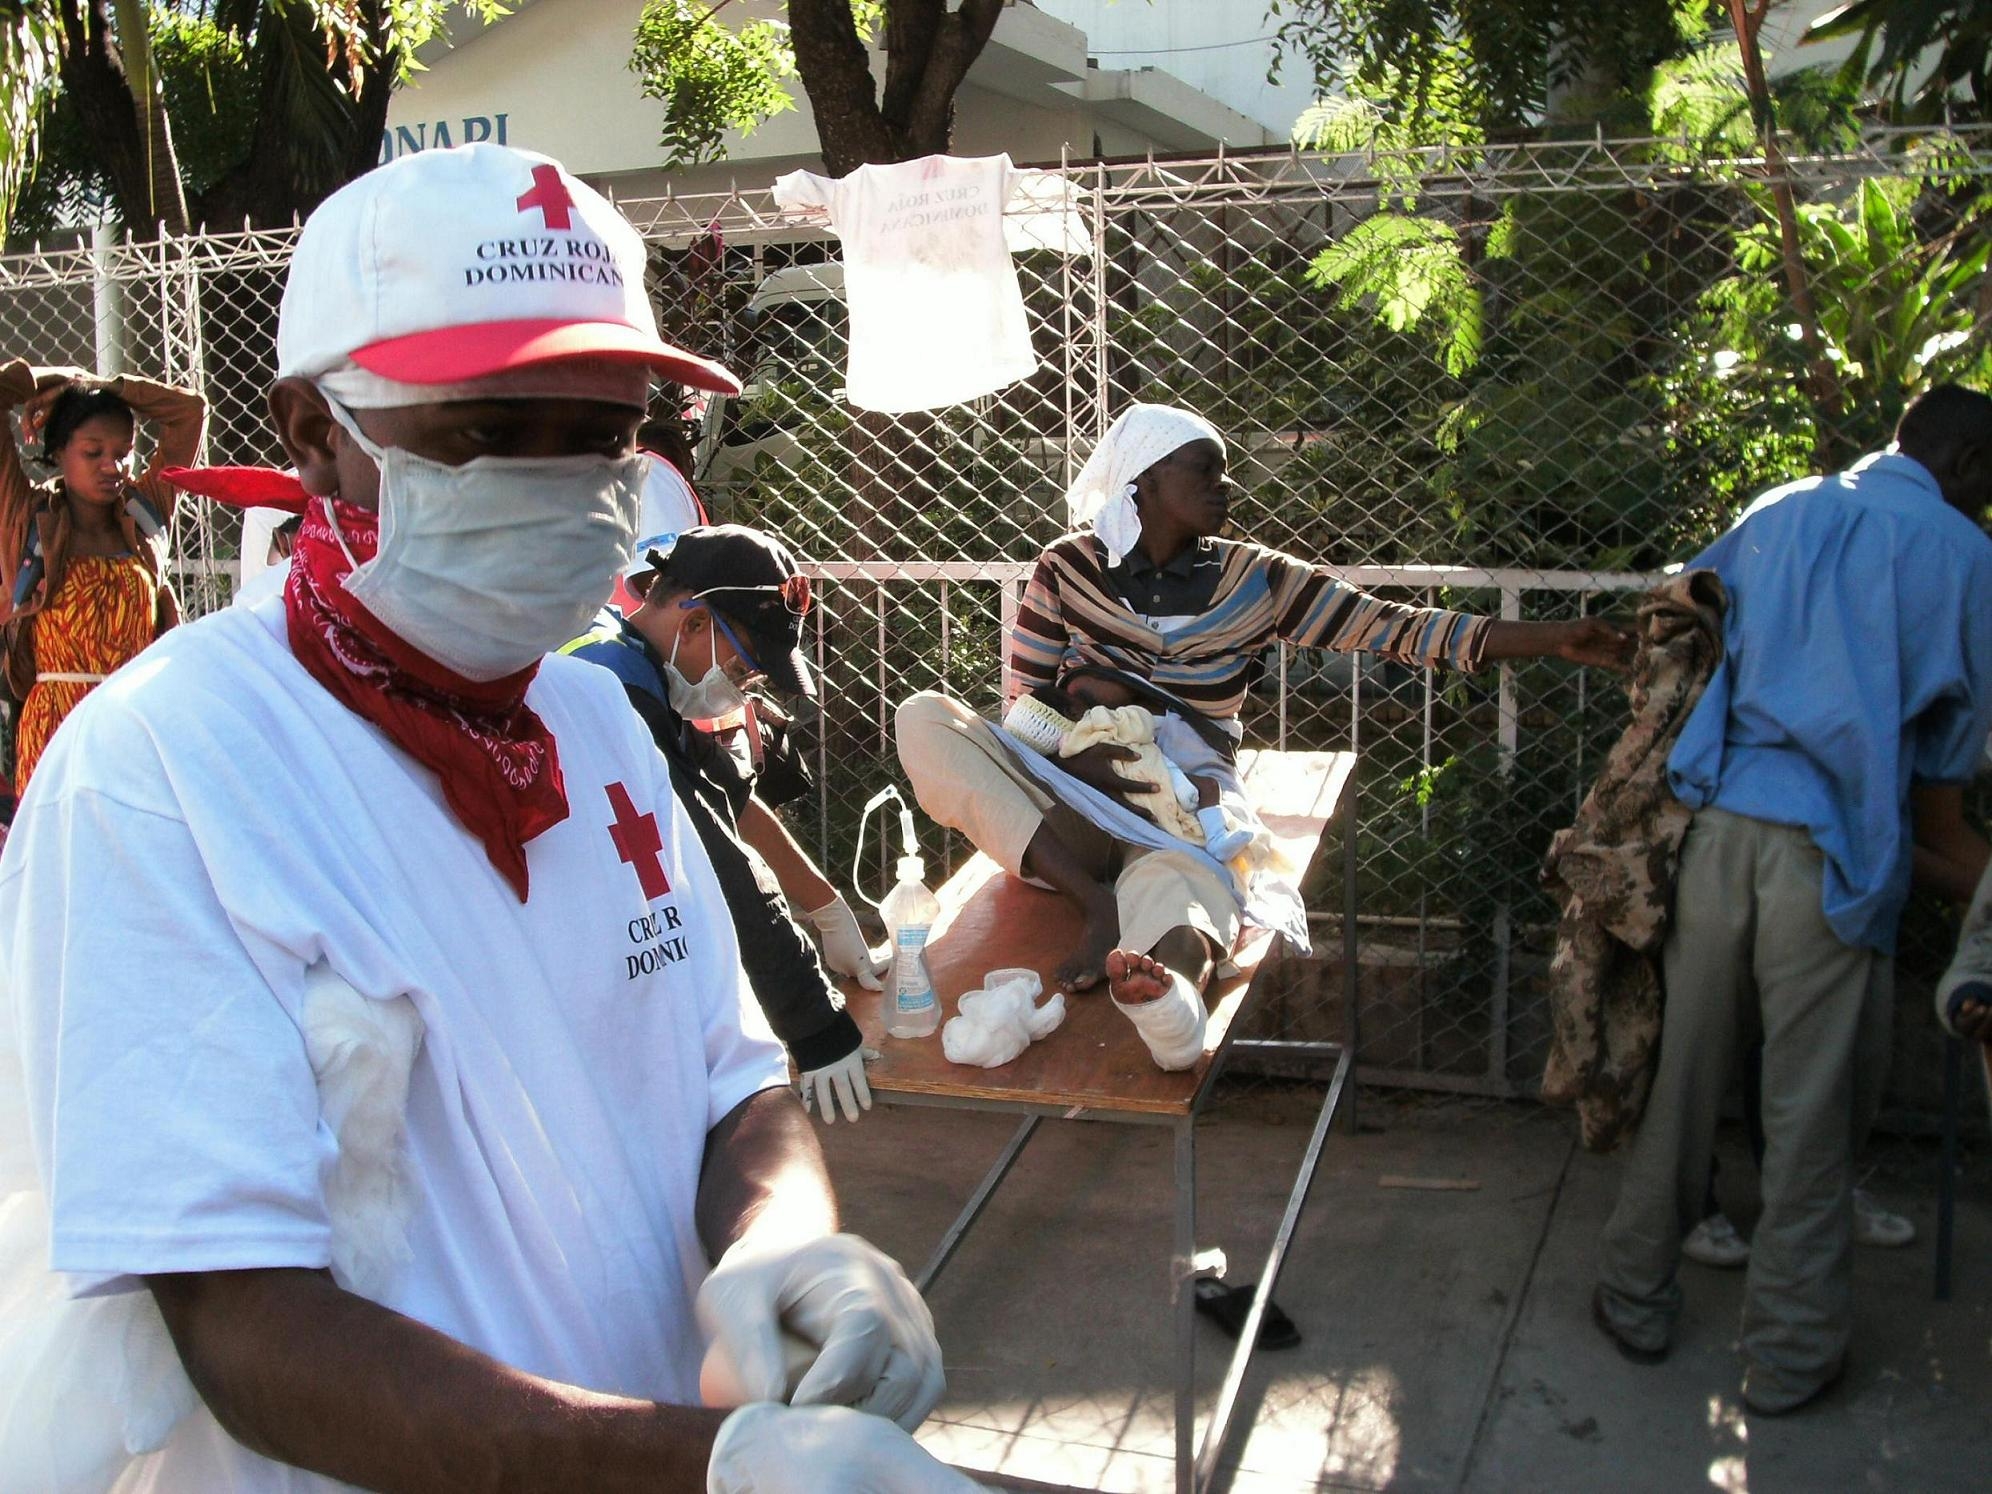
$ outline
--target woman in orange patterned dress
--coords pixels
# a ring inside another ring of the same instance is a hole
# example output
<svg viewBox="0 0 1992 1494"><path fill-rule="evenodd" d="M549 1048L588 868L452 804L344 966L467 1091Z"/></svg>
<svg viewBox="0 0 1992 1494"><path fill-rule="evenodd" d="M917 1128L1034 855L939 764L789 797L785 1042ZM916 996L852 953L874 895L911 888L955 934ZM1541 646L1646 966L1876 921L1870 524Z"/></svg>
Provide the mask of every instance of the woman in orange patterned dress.
<svg viewBox="0 0 1992 1494"><path fill-rule="evenodd" d="M92 688L178 620L177 604L163 573L173 492L157 475L166 467L193 463L204 431L206 407L199 393L127 375L102 380L72 368L36 369L17 359L0 366L0 607L0 635L8 690L16 703L14 792L22 793L55 728ZM19 405L23 439L41 443L40 460L57 467L57 479L39 486L28 479L6 415ZM140 418L153 424L153 452L145 474L133 479L129 461Z"/></svg>

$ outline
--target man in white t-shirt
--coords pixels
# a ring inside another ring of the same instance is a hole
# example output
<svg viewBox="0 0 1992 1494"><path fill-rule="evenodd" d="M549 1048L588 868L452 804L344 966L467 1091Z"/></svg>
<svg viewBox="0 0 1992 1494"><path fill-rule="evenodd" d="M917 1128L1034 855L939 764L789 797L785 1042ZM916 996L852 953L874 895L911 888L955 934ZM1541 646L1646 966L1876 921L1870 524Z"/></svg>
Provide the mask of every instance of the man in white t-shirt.
<svg viewBox="0 0 1992 1494"><path fill-rule="evenodd" d="M119 1487L179 1491L518 1486L545 1489L970 1488L908 1437L942 1389L931 1319L896 1264L838 1227L822 1156L745 984L712 867L673 799L666 767L608 673L544 652L581 630L629 556L642 471L633 443L651 375L738 391L731 374L659 341L642 285L643 245L611 205L545 158L485 145L403 158L330 197L303 229L283 299L271 417L296 470L301 524L284 593L177 630L75 712L43 761L0 867L0 1119L22 1111L49 1217L49 1266L77 1296L150 1291L201 1401ZM380 1154L333 1114L313 1000L330 983L362 1008L413 1010L421 1046L398 1080L370 1091ZM700 1408L701 1325L730 1364L742 1409ZM397 1208L351 1211L331 1180L369 1166ZM375 1268L357 1291L352 1233Z"/></svg>

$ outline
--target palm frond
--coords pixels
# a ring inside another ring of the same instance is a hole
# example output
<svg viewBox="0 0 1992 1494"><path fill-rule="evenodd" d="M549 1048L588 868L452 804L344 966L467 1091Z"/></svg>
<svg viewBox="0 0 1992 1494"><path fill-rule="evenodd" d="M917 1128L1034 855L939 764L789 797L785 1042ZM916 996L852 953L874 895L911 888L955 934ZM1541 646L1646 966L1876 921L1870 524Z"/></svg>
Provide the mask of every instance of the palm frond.
<svg viewBox="0 0 1992 1494"><path fill-rule="evenodd" d="M32 4L0 9L0 240L4 240L21 189L32 176L38 157L40 128L55 91L59 61L60 22L49 8Z"/></svg>

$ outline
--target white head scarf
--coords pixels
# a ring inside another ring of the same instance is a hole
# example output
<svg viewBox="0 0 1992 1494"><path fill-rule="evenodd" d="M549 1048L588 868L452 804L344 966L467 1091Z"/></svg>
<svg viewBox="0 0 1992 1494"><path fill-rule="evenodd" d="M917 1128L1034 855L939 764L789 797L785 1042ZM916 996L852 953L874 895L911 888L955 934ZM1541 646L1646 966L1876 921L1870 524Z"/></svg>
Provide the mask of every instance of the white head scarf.
<svg viewBox="0 0 1992 1494"><path fill-rule="evenodd" d="M1203 439L1216 442L1222 452L1224 440L1213 424L1188 409L1166 405L1138 403L1127 407L1117 416L1068 489L1066 499L1073 527L1091 527L1107 551L1110 564L1119 564L1138 539L1142 528L1134 500L1134 478L1181 447Z"/></svg>

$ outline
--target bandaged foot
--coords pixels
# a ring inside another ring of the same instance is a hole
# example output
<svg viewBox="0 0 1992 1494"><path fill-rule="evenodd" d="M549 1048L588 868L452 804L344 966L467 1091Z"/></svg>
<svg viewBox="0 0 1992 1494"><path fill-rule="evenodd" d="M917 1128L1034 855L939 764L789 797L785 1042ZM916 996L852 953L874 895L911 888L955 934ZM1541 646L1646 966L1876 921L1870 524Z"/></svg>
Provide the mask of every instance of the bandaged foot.
<svg viewBox="0 0 1992 1494"><path fill-rule="evenodd" d="M1248 827L1230 828L1224 808L1214 805L1198 811L1196 817L1204 832L1206 849L1218 861L1228 863L1246 849L1252 842L1254 832Z"/></svg>
<svg viewBox="0 0 1992 1494"><path fill-rule="evenodd" d="M1108 987L1116 1007L1131 1020L1160 1069L1172 1071L1190 1068L1203 1054L1206 1013L1202 997L1188 978L1144 954L1116 949L1106 957Z"/></svg>

